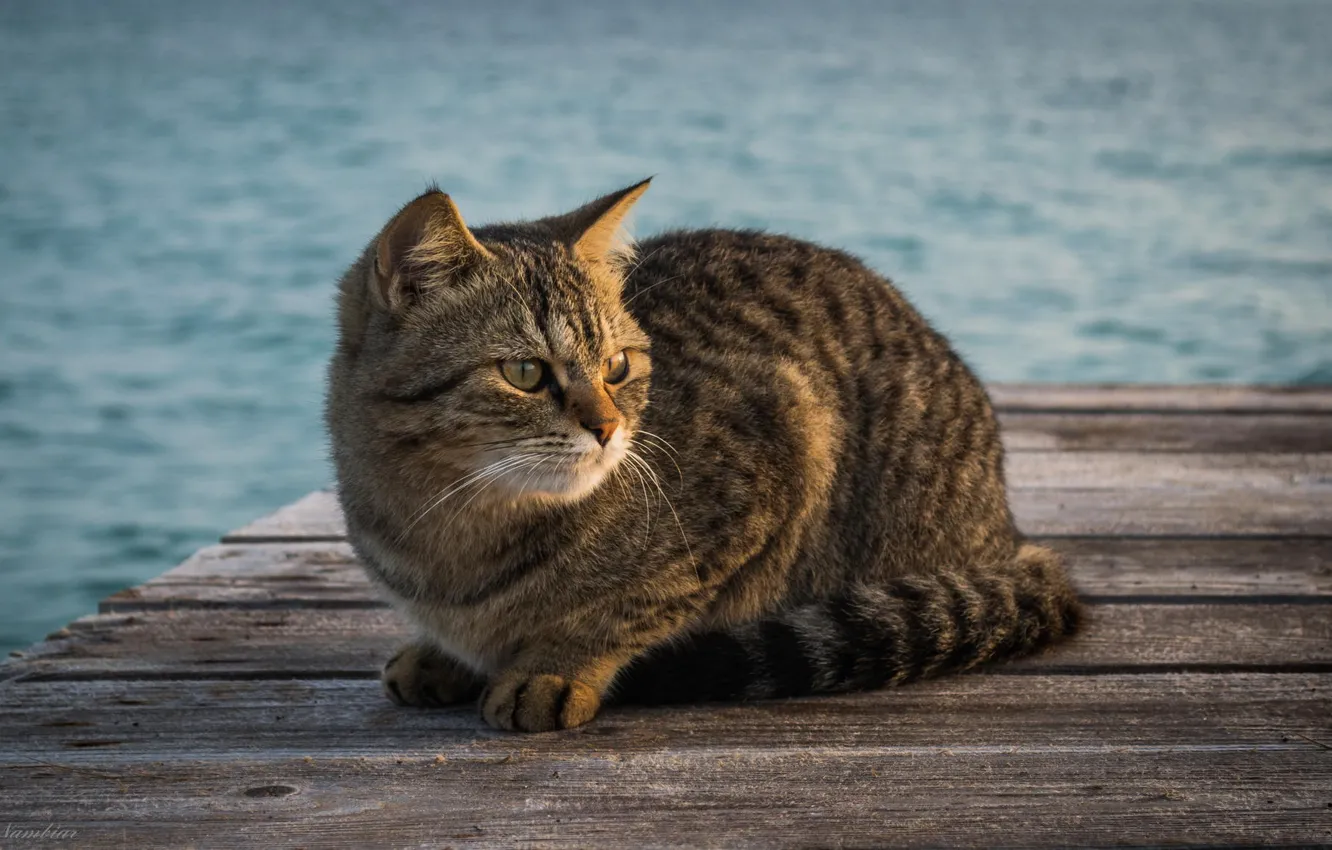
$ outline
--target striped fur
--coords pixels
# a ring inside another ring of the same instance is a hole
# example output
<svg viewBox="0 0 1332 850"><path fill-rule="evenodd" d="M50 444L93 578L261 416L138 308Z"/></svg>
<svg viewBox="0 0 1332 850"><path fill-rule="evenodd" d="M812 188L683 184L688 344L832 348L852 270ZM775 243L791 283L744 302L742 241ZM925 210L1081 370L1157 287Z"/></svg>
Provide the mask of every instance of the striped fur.
<svg viewBox="0 0 1332 850"><path fill-rule="evenodd" d="M997 658L1025 655L1076 631L1082 613L1054 552L1027 544L1014 562L989 569L960 569L889 581L879 586L853 584L833 597L787 610L760 621L684 637L645 654L623 671L614 690L618 701L650 704L776 698L882 688L947 673L964 671Z"/></svg>
<svg viewBox="0 0 1332 850"><path fill-rule="evenodd" d="M340 284L338 346L331 367L327 415L348 535L368 572L420 633L383 673L386 692L399 703L431 705L477 693L485 720L504 729L541 730L577 725L594 717L603 701L747 699L880 687L1030 652L1073 632L1080 609L1056 554L1021 542L1008 507L998 426L985 390L956 353L887 280L844 253L783 236L728 230L677 231L645 240L629 253L615 234L646 182L547 220L468 229L454 203L436 190L407 205L368 247ZM516 358L546 363L545 381L528 392L506 382L499 364ZM628 373L611 381L605 363L625 350Z"/></svg>

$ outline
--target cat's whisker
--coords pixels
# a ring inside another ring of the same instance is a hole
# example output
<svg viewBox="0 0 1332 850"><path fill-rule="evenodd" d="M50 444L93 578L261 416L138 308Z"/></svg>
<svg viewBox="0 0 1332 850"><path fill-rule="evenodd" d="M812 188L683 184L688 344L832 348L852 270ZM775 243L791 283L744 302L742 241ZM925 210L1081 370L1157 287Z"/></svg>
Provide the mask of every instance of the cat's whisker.
<svg viewBox="0 0 1332 850"><path fill-rule="evenodd" d="M671 501L665 494L660 485L659 480L655 472L643 458L631 450L626 456L633 456L643 467L651 477L653 483L658 493L665 502L670 510L679 531L697 581L701 585L701 577L698 572L697 563L692 553L692 549L680 519Z"/></svg>
<svg viewBox="0 0 1332 850"><path fill-rule="evenodd" d="M515 463L512 457L505 460L496 461L471 474L452 486L418 513L404 530L404 536L431 513L451 498L465 492L499 471Z"/></svg>
<svg viewBox="0 0 1332 850"><path fill-rule="evenodd" d="M649 509L650 496L646 486L651 484L649 476L651 471L636 452L627 452L624 460L629 461L630 469L633 469L643 487L643 510L649 518L649 529L650 531L651 513Z"/></svg>
<svg viewBox="0 0 1332 850"><path fill-rule="evenodd" d="M645 255L636 259L636 261L630 269L623 273L623 279L627 281L632 275L636 271L651 257L662 250L661 246L649 252Z"/></svg>
<svg viewBox="0 0 1332 850"><path fill-rule="evenodd" d="M536 472L545 461L552 458L547 457L540 458L528 469L528 473L519 488L518 492L520 495L525 492L528 485L531 481Z"/></svg>
<svg viewBox="0 0 1332 850"><path fill-rule="evenodd" d="M465 442L458 441L449 443L450 447L489 447L517 445L526 441L527 438L508 438L510 439L485 441Z"/></svg>
<svg viewBox="0 0 1332 850"><path fill-rule="evenodd" d="M529 467L534 465L535 461L529 461L523 463L515 464L488 476L475 492L464 502L454 510L442 525L441 529L446 529L460 516L465 513L467 508L491 486L507 474L512 473L520 473Z"/></svg>
<svg viewBox="0 0 1332 850"><path fill-rule="evenodd" d="M620 474L612 474L612 477L619 486L625 502L632 503L632 491L628 486L626 476L622 473ZM614 472L619 472L618 468Z"/></svg>
<svg viewBox="0 0 1332 850"><path fill-rule="evenodd" d="M676 469L679 482L683 488L683 474L676 460L678 452L661 438L650 432L639 430L636 436L643 436L652 442L634 443L647 450L661 451Z"/></svg>
<svg viewBox="0 0 1332 850"><path fill-rule="evenodd" d="M494 462L470 474L460 481L456 482L441 495L426 506L408 523L399 536L399 543L405 541L409 532L429 514L450 498L483 480L488 476L498 475L512 466L520 463L533 455L519 455Z"/></svg>
<svg viewBox="0 0 1332 850"><path fill-rule="evenodd" d="M639 428L636 433L651 437L664 446L674 455L678 457L679 453L666 439L655 433Z"/></svg>
<svg viewBox="0 0 1332 850"><path fill-rule="evenodd" d="M650 502L650 493L647 478L640 469L635 472L638 475L643 491L645 507L645 522L646 526L645 537L645 546L650 544L653 519ZM639 466L638 462L633 464L635 467Z"/></svg>
<svg viewBox="0 0 1332 850"><path fill-rule="evenodd" d="M677 472L677 479L681 486L683 486L683 474L677 462L661 447L652 443L646 442L643 442L634 444L650 453L655 457L658 453L662 454L667 461L670 462Z"/></svg>
<svg viewBox="0 0 1332 850"><path fill-rule="evenodd" d="M686 276L681 274L657 282L639 291L623 304L626 310L633 302L646 293L666 283L668 283Z"/></svg>
<svg viewBox="0 0 1332 850"><path fill-rule="evenodd" d="M549 436L541 437L520 437L489 441L461 442L453 441L449 443L449 447L490 447L523 446L533 448L544 447L556 445L562 446L567 445L567 441L561 438Z"/></svg>
<svg viewBox="0 0 1332 850"><path fill-rule="evenodd" d="M645 532L644 537L644 547L646 548L650 542L651 522L651 514L646 482L642 474L633 462L634 454L631 449L625 453L623 467L636 476L640 484L644 501Z"/></svg>
<svg viewBox="0 0 1332 850"><path fill-rule="evenodd" d="M451 527L454 521L466 511L467 507L499 479L509 472L519 473L528 468L533 467L540 463L543 458L533 455L525 455L520 457L520 462L495 471L487 477L478 489L441 524L440 529L441 533Z"/></svg>
<svg viewBox="0 0 1332 850"><path fill-rule="evenodd" d="M468 474L460 480L452 482L441 490L439 494L431 499L409 519L408 523L399 535L398 544L406 540L408 532L431 511L446 500L458 489L466 486L475 478L485 473L489 466Z"/></svg>

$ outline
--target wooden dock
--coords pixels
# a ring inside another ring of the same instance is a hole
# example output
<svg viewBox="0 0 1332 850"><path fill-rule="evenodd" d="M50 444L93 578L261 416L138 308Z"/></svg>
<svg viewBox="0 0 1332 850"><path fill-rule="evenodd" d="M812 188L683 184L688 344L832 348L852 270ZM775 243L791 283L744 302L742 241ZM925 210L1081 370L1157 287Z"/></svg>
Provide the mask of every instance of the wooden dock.
<svg viewBox="0 0 1332 850"><path fill-rule="evenodd" d="M739 846L1332 844L1332 389L997 386L1016 513L1025 532L1067 553L1093 618L1084 635L1054 653L976 673L873 694L685 708L614 708L579 730L530 736L493 732L471 707L432 711L395 708L380 694L377 671L405 630L395 615L375 600L351 555L332 496L319 492L225 537L161 577L106 599L100 609L0 666L0 846L457 846L470 845Z"/></svg>

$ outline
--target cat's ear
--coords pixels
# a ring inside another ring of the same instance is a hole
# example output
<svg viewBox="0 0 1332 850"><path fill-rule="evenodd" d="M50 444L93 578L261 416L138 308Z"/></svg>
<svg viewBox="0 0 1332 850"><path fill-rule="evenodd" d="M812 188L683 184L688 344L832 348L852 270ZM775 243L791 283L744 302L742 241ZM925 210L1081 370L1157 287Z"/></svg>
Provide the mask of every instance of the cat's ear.
<svg viewBox="0 0 1332 850"><path fill-rule="evenodd" d="M382 308L396 312L408 304L427 287L446 283L450 277L491 259L493 255L473 237L451 197L437 190L431 190L406 205L385 227L378 240L371 283L377 301Z"/></svg>
<svg viewBox="0 0 1332 850"><path fill-rule="evenodd" d="M630 210L648 188L651 177L627 188L601 197L560 218L563 231L577 256L589 262L603 262L613 259L616 254L623 253L632 243L623 227Z"/></svg>

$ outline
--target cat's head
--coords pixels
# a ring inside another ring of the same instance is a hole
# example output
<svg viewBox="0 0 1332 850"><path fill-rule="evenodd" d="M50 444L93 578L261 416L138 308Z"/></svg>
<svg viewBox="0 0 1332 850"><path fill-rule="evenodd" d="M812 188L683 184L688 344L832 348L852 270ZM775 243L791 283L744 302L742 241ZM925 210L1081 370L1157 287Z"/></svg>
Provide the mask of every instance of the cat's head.
<svg viewBox="0 0 1332 850"><path fill-rule="evenodd" d="M621 290L633 250L619 235L627 212L648 187L647 180L563 215L538 221L468 229L450 196L433 190L408 203L386 226L343 288L341 367L335 366L335 405L355 405L359 449L338 445L337 419L350 413L330 409L338 452L364 449L430 487L441 478L457 481L467 498L484 487L491 497L577 499L592 491L626 455L648 399L649 340L625 308Z"/></svg>

